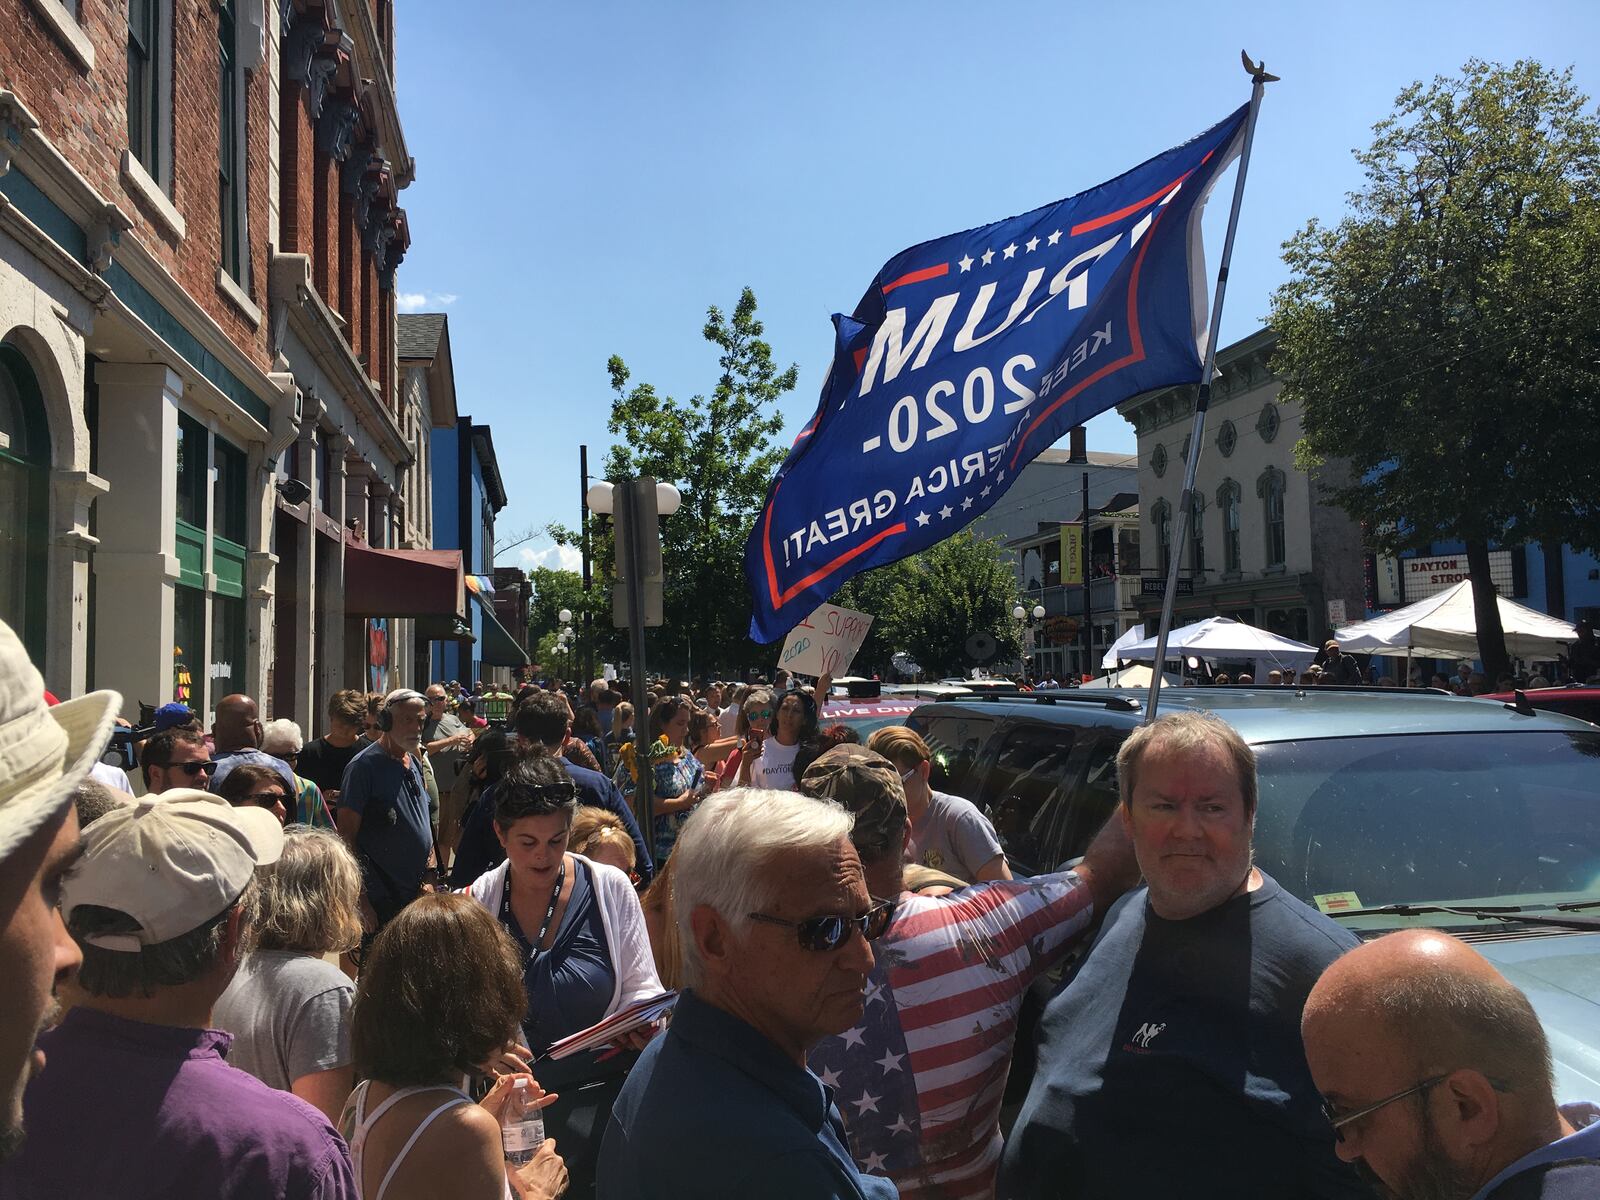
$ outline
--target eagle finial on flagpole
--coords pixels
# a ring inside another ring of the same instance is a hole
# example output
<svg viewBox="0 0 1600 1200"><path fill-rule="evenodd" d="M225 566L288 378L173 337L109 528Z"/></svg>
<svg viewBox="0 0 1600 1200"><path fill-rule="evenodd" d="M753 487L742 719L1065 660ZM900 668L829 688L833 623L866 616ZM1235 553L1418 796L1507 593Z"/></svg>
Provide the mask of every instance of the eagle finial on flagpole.
<svg viewBox="0 0 1600 1200"><path fill-rule="evenodd" d="M1264 66L1264 62L1254 64L1248 55L1247 51L1241 50L1241 58L1244 69L1250 74L1254 83L1261 84L1278 81L1280 77L1267 73Z"/></svg>

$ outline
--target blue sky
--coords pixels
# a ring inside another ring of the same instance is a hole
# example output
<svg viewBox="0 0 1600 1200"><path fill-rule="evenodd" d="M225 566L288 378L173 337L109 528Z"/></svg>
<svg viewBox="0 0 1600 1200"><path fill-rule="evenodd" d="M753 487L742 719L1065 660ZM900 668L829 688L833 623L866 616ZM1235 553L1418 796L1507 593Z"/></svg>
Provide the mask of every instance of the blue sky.
<svg viewBox="0 0 1600 1200"><path fill-rule="evenodd" d="M408 310L449 312L460 411L491 425L510 504L498 517L498 535L578 518L578 445L587 441L595 474L609 442L607 356L620 353L638 381L684 400L715 386L716 359L700 334L708 304L730 310L744 285L753 287L778 364L798 363L801 382L783 404L787 440L810 416L832 352L831 313L850 310L885 259L914 243L1019 213L1093 185L1204 129L1249 97L1241 47L1284 78L1266 92L1222 324L1224 345L1256 330L1284 273L1279 246L1312 215L1335 220L1361 179L1352 156L1407 82L1456 72L1469 57L1571 66L1583 91L1599 93L1600 2L1551 0L1309 4L1294 1L1116 4L880 0L874 3L585 0L574 4L505 0L399 1L397 19L398 102L418 181L402 195L414 239L396 285ZM1132 428L1112 412L1089 424L1090 449L1133 452ZM559 565L563 556L543 536L500 557L502 565ZM1208 212L1208 270L1214 270L1231 184L1229 173Z"/></svg>

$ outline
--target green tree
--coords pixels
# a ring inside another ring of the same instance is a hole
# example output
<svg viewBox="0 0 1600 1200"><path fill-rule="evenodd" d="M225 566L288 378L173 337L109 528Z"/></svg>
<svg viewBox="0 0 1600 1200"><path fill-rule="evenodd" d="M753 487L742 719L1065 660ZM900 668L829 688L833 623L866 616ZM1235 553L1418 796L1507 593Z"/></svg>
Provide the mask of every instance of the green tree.
<svg viewBox="0 0 1600 1200"><path fill-rule="evenodd" d="M984 632L994 637L998 648L992 664L1015 659L1021 651L1017 631L1010 615L1016 592L1016 579L998 541L963 531L904 561L879 570L893 571L892 582L875 616L874 629L894 651L904 651L931 675L964 674L972 662L966 650L969 637ZM881 586L865 581L870 572L858 578L866 588Z"/></svg>
<svg viewBox="0 0 1600 1200"><path fill-rule="evenodd" d="M1283 398L1304 404L1304 436L1297 449L1302 466L1346 459L1350 483L1329 490L1330 497L1364 525L1379 550L1397 552L1441 540L1464 541L1473 582L1480 654L1491 679L1510 669L1489 573L1489 544L1541 541L1600 549L1600 200L1600 124L1566 72L1523 60L1508 67L1472 60L1459 77L1412 84L1399 95L1394 113L1375 126L1372 146L1358 155L1367 185L1350 197L1350 213L1331 227L1313 220L1284 246L1293 277L1274 294L1271 321L1280 335L1274 367L1286 380Z"/></svg>
<svg viewBox="0 0 1600 1200"><path fill-rule="evenodd" d="M653 668L709 672L754 662L770 668L774 650L749 643L750 604L742 566L743 544L786 450L773 441L783 425L775 403L796 386L798 367L779 370L756 313L756 294L747 286L729 316L711 306L701 333L717 349L719 374L712 392L681 402L661 394L649 383L631 384L631 373L620 356L612 356L607 367L614 396L608 429L617 439L606 456L605 471L611 480L647 476L676 484L684 497L679 512L660 523L664 571L664 627L650 631L646 662ZM591 530L596 562L610 581L614 556L610 535L597 524ZM553 527L551 533L567 544L576 544L575 532Z"/></svg>
<svg viewBox="0 0 1600 1200"><path fill-rule="evenodd" d="M534 659L546 671L566 673L574 677L580 674L588 647L584 640L583 614L587 611L590 615L596 665L615 656L620 643L612 626L609 599L604 588L596 587L584 593L579 572L535 566L528 574L534 592L529 609L529 643L537 647ZM559 614L564 608L573 614L572 626L576 636L574 651L570 661L565 653L557 654L553 647L560 628Z"/></svg>

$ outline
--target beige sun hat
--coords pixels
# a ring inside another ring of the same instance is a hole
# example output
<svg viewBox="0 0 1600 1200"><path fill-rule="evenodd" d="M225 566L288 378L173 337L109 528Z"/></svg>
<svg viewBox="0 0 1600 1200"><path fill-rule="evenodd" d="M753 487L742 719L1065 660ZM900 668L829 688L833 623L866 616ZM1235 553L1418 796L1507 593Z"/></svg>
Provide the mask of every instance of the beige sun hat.
<svg viewBox="0 0 1600 1200"><path fill-rule="evenodd" d="M84 854L62 885L62 910L67 919L79 905L89 904L121 911L138 923L138 932L94 935L82 939L104 949L131 952L176 938L206 923L237 901L259 868L279 860L284 842L283 828L271 811L254 805L234 806L210 792L180 788L125 804L95 821L84 832Z"/></svg>
<svg viewBox="0 0 1600 1200"><path fill-rule="evenodd" d="M106 749L122 702L118 692L99 691L49 707L45 699L45 684L15 632L0 621L0 863L15 853L28 839L58 816L71 800L74 791Z"/></svg>

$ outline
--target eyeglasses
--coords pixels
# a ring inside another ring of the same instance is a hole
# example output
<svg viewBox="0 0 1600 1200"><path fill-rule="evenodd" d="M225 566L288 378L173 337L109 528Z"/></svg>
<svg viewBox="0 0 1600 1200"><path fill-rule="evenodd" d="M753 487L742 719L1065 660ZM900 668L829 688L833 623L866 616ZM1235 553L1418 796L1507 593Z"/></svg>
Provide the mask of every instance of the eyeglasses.
<svg viewBox="0 0 1600 1200"><path fill-rule="evenodd" d="M180 770L192 778L203 772L210 774L215 772L218 764L214 761L204 760L200 761L172 762L151 765L158 765L170 770Z"/></svg>
<svg viewBox="0 0 1600 1200"><path fill-rule="evenodd" d="M1322 1112L1332 1128L1337 1140L1344 1141L1344 1127L1393 1103L1412 1095L1424 1092L1448 1078L1449 1072L1428 1078L1413 1086L1371 1104L1348 1113L1340 1113L1327 1099L1321 1102Z"/></svg>
<svg viewBox="0 0 1600 1200"><path fill-rule="evenodd" d="M235 803L240 804L248 802L263 807L271 807L287 800L286 795L280 791L272 791L247 794L243 796Z"/></svg>
<svg viewBox="0 0 1600 1200"><path fill-rule="evenodd" d="M830 914L794 921L756 912L745 914L750 920L796 929L800 947L808 951L829 952L836 950L844 944L852 927L858 930L867 941L874 941L882 937L889 925L897 903L891 900L882 900L874 904L867 913L859 917Z"/></svg>
<svg viewBox="0 0 1600 1200"><path fill-rule="evenodd" d="M747 720L770 719L774 711L770 708L759 710L745 710L745 716Z"/></svg>

